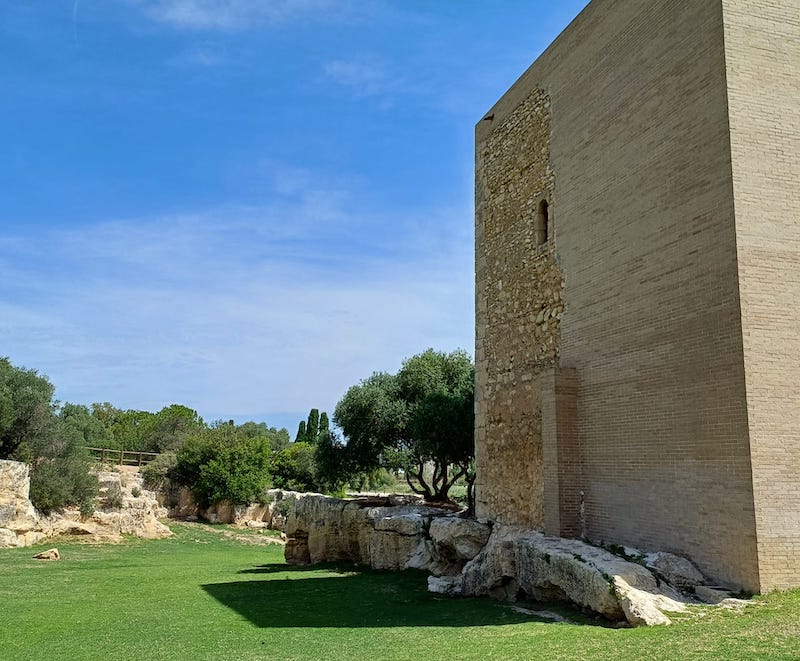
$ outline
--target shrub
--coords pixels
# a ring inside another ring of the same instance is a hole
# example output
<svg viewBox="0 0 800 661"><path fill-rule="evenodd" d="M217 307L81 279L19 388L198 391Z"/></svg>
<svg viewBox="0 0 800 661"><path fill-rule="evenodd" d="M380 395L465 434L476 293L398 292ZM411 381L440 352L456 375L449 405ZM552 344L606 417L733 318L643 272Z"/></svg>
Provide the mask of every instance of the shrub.
<svg viewBox="0 0 800 661"><path fill-rule="evenodd" d="M134 498L138 498L140 497L142 492L140 488L138 486L134 486L131 490L131 494Z"/></svg>
<svg viewBox="0 0 800 661"><path fill-rule="evenodd" d="M115 483L111 483L107 488L104 498L105 506L112 509L121 509L123 505L123 501L121 489L119 485Z"/></svg>
<svg viewBox="0 0 800 661"><path fill-rule="evenodd" d="M176 452L166 452L159 455L141 469L144 485L147 489L159 491L164 490L168 487L169 476L170 472L174 470L177 463Z"/></svg>
<svg viewBox="0 0 800 661"><path fill-rule="evenodd" d="M190 488L198 505L204 507L223 501L243 504L260 500L271 483L269 469L272 453L269 438L243 438L220 426L190 438L177 454L175 467L169 472L169 476L178 483Z"/></svg>
<svg viewBox="0 0 800 661"><path fill-rule="evenodd" d="M94 500L99 490L97 477L89 472L89 464L85 457L77 456L39 458L31 469L30 500L37 509L45 513L70 505L79 506L83 515L90 515L94 510Z"/></svg>

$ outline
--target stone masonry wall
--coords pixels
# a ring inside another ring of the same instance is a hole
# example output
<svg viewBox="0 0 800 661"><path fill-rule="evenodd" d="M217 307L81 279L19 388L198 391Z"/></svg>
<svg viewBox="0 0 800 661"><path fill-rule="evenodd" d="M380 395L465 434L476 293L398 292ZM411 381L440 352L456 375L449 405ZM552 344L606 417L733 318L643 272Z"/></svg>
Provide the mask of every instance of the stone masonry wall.
<svg viewBox="0 0 800 661"><path fill-rule="evenodd" d="M477 465L476 502L478 516L492 516L495 520L542 528L543 520L541 418L538 373L557 362L559 347L559 321L563 310L561 274L553 253L553 174L550 164L550 100L542 90L533 90L479 148L477 154L476 205L479 209L476 227L476 301L478 334L476 348L476 461ZM549 203L548 242L538 246L535 217L543 199Z"/></svg>

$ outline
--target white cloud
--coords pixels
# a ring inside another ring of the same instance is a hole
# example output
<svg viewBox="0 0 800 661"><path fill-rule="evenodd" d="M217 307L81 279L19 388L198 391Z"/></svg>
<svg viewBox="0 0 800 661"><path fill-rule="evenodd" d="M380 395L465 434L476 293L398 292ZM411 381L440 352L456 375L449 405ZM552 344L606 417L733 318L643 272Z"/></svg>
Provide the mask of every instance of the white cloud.
<svg viewBox="0 0 800 661"><path fill-rule="evenodd" d="M12 245L29 245L24 269L0 243L0 258L7 286L0 285L0 345L14 362L39 369L51 376L60 398L84 403L107 400L121 406L154 409L176 401L194 407L206 418L248 416L271 412L306 411L314 405L330 411L346 389L375 370L396 370L403 358L431 346L442 349L472 348L472 245L468 210L422 210L413 217L351 209L346 191L339 191L340 202L321 209L308 202L337 192L337 188L309 190L306 171L283 168L286 179L273 182L282 193L271 206L242 209L232 208L162 217L113 221L74 230L17 237Z"/></svg>
<svg viewBox="0 0 800 661"><path fill-rule="evenodd" d="M399 81L390 77L385 67L377 58L364 56L350 59L337 59L324 64L324 71L327 78L338 84L349 88L359 95L372 96L383 94L394 91L399 87Z"/></svg>
<svg viewBox="0 0 800 661"><path fill-rule="evenodd" d="M348 19L365 10L367 4L359 0L130 0L140 7L147 17L154 21L180 29L204 31L238 31L279 24L298 19L331 20Z"/></svg>

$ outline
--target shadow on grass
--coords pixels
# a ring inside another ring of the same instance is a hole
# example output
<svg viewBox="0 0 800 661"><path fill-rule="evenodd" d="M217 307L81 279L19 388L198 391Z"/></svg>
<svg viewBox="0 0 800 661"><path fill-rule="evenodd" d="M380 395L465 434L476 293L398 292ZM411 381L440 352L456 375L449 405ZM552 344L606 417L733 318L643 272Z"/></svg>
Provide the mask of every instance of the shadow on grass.
<svg viewBox="0 0 800 661"><path fill-rule="evenodd" d="M384 572L365 570L351 566L297 567L277 564L259 566L239 572L265 575L260 579L202 585L205 591L223 605L235 611L257 627L282 628L453 627L495 626L543 620L513 611L508 605L481 599L453 599L429 593L426 588L427 573L418 571ZM304 573L313 575L295 576Z"/></svg>

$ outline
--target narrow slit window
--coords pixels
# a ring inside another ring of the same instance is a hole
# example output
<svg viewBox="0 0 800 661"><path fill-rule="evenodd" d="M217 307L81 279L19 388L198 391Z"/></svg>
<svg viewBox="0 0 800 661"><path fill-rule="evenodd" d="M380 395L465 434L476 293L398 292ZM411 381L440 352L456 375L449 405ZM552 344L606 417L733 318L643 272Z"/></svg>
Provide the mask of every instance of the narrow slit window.
<svg viewBox="0 0 800 661"><path fill-rule="evenodd" d="M547 200L541 200L538 206L535 222L535 238L537 246L540 246L546 244L548 240L549 220L549 206Z"/></svg>

